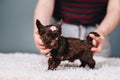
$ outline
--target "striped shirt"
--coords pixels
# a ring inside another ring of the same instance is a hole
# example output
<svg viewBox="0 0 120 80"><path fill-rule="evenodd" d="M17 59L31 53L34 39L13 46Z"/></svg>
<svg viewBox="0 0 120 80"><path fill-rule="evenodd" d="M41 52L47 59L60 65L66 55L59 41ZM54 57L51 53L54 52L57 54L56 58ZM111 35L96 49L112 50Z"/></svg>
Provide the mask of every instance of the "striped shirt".
<svg viewBox="0 0 120 80"><path fill-rule="evenodd" d="M55 3L55 7L53 15L53 17L57 20L63 19L64 22L74 24L81 25L79 24L84 25L90 25L88 26L98 24L103 20L104 16L105 18L106 11L108 0L56 0Z"/></svg>

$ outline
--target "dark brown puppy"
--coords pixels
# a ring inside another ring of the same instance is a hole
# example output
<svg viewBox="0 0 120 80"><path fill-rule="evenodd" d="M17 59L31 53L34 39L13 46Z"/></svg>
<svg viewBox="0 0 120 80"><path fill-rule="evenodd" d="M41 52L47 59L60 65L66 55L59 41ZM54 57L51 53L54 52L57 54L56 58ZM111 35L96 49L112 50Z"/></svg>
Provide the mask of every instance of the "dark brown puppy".
<svg viewBox="0 0 120 80"><path fill-rule="evenodd" d="M50 56L53 58L49 58L48 63L48 69L53 70L57 68L58 65L59 67L60 62L66 60L70 60L68 61L72 62L77 59L78 59L82 62L81 63L80 67L85 67L87 64L89 67L90 68L94 68L95 66L95 60L93 59L93 55L91 51L91 48L93 47L92 40L93 39L88 36L87 36L86 40L82 40L75 38L73 38L69 37L69 38L61 36L61 29L62 21L57 22L59 23L44 26L44 25L41 24L39 20L37 20L36 23L40 35L45 47L47 48L51 48L52 49L50 53ZM99 34L95 32L91 32L90 34L93 34L98 37L100 36Z"/></svg>

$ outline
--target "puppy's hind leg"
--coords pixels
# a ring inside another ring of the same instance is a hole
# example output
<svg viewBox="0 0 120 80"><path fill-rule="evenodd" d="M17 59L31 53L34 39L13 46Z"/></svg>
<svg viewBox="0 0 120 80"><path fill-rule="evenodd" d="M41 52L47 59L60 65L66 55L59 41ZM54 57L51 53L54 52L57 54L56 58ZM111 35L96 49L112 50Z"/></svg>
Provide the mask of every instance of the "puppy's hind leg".
<svg viewBox="0 0 120 80"><path fill-rule="evenodd" d="M88 64L89 68L94 69L95 68L95 64L96 64L94 59L92 59L88 61Z"/></svg>
<svg viewBox="0 0 120 80"><path fill-rule="evenodd" d="M93 69L95 66L95 60L93 59L93 55L90 50L85 50L85 51L82 56L82 59L84 59L89 67L89 68Z"/></svg>
<svg viewBox="0 0 120 80"><path fill-rule="evenodd" d="M78 67L85 67L87 63L85 62L87 61L79 60L81 61L81 65Z"/></svg>

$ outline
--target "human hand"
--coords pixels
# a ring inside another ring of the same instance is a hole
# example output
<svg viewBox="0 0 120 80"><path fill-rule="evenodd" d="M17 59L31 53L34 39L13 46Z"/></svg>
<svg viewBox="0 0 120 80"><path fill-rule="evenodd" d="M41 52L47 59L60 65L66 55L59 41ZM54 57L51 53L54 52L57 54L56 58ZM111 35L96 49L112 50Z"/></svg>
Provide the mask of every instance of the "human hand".
<svg viewBox="0 0 120 80"><path fill-rule="evenodd" d="M98 53L102 51L102 47L105 42L105 38L103 32L100 32L96 31L100 36L101 37L97 37L93 34L89 34L89 36L93 39L93 43L94 47L91 48L91 51L94 53L98 52Z"/></svg>
<svg viewBox="0 0 120 80"><path fill-rule="evenodd" d="M45 48L45 47L41 39L37 28L34 28L34 41L36 46L41 53L46 56L51 50L52 49Z"/></svg>

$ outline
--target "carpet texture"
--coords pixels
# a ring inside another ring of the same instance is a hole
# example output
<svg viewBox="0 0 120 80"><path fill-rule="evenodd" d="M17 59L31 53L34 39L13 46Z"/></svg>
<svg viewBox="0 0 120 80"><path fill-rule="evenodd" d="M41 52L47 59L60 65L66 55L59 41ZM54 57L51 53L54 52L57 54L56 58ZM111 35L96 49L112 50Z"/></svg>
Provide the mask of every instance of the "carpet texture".
<svg viewBox="0 0 120 80"><path fill-rule="evenodd" d="M79 68L80 61L77 60L73 63L71 63L67 61L62 62L59 67L58 67L56 71L48 71L47 68L47 58L41 55L36 54L22 53L12 53L6 54L0 53L0 80L120 80L120 58L107 58L95 56L94 59L95 59L97 63L95 69L90 69L87 67L83 68Z"/></svg>

